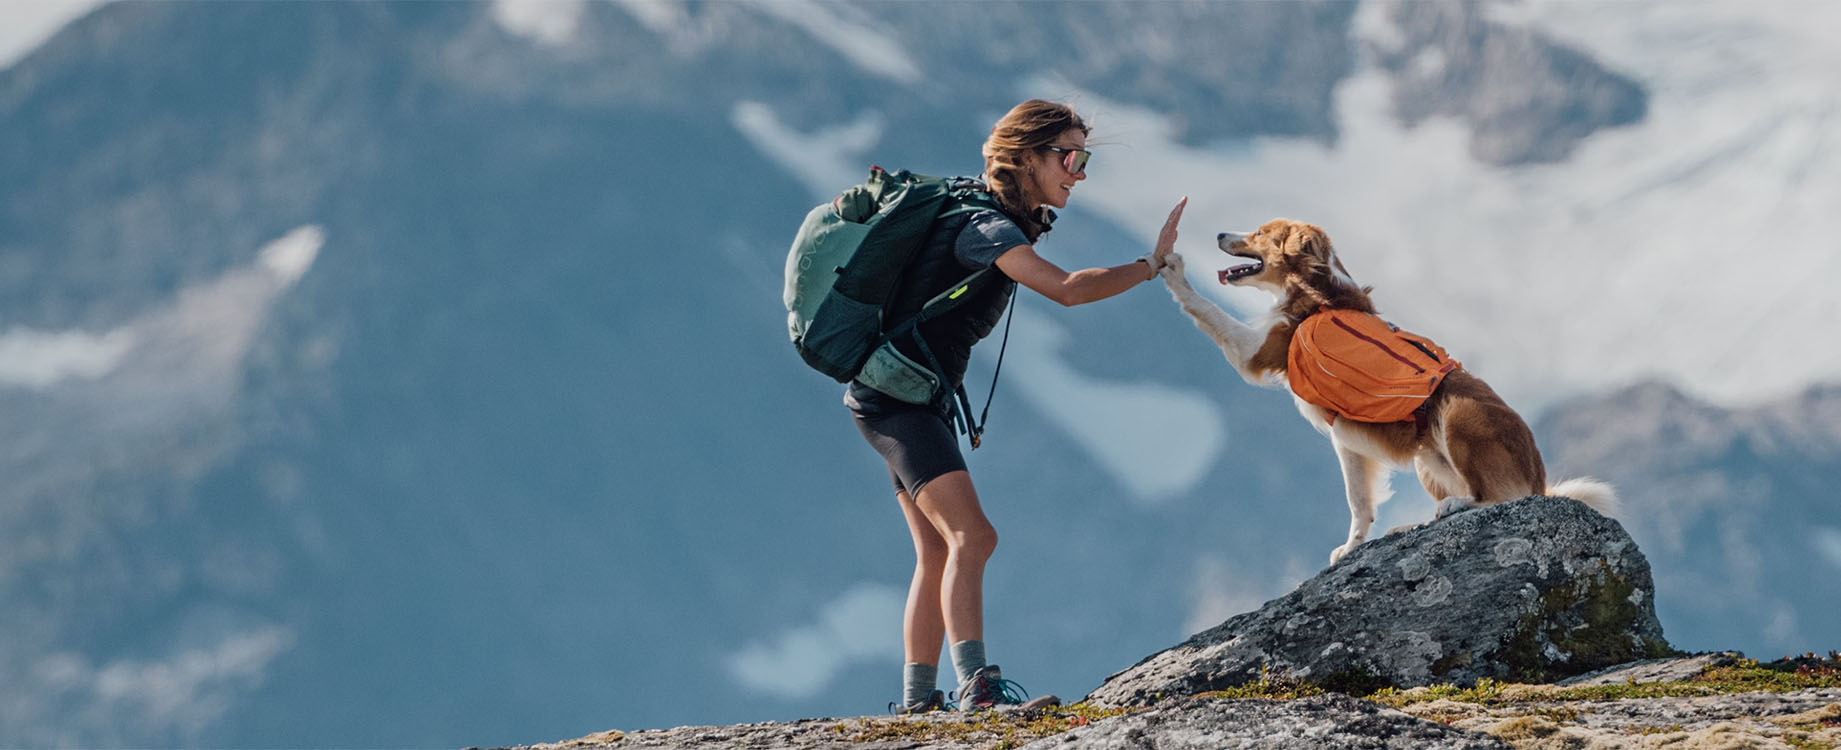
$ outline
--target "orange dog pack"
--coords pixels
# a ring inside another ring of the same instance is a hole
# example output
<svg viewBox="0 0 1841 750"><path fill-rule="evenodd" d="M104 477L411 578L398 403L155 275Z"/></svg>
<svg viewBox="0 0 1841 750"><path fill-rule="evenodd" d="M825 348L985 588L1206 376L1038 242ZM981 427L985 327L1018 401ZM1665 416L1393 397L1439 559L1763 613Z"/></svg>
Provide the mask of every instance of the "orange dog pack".
<svg viewBox="0 0 1841 750"><path fill-rule="evenodd" d="M1297 326L1288 351L1287 378L1291 388L1298 397L1343 418L1376 423L1417 421L1416 411L1432 394L1445 375L1462 366L1431 340L1402 330L1373 315L1351 310L1327 309L1307 317Z"/></svg>

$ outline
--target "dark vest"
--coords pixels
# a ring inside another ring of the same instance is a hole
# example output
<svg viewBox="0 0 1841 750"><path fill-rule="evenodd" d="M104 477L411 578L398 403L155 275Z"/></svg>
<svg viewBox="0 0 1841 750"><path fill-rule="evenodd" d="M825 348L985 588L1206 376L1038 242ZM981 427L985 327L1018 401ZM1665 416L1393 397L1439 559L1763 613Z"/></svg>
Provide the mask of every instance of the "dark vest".
<svg viewBox="0 0 1841 750"><path fill-rule="evenodd" d="M942 315L921 325L920 334L939 363L949 391L962 383L970 362L972 346L995 330L1012 295L1016 283L992 268L1000 278L976 292L977 296ZM905 320L917 313L926 302L976 271L960 263L955 253L958 236L970 221L972 213L947 218L932 228L912 263L905 272L885 317L891 323ZM898 402L853 381L850 388L850 395L867 406L872 401L884 405ZM903 354L918 362L927 361L913 342L898 339L896 345ZM947 409L944 401L937 406Z"/></svg>

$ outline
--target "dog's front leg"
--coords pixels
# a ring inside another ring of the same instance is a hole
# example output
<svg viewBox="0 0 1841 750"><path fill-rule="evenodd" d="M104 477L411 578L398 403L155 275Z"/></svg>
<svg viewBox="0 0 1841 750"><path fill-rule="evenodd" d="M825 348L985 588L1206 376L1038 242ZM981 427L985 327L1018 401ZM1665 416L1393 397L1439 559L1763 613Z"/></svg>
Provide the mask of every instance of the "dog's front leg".
<svg viewBox="0 0 1841 750"><path fill-rule="evenodd" d="M1173 297L1198 328L1211 337L1222 350L1230 364L1250 383L1261 385L1268 384L1263 375L1252 372L1249 362L1265 341L1267 333L1249 326L1230 316L1218 306L1202 297L1187 281L1180 258L1174 256L1160 273Z"/></svg>
<svg viewBox="0 0 1841 750"><path fill-rule="evenodd" d="M1379 501L1378 483L1387 469L1383 464L1357 452L1332 435L1332 440L1342 471L1347 499L1351 514L1351 522L1346 542L1332 551L1329 562L1332 566L1365 541L1375 519L1375 508Z"/></svg>

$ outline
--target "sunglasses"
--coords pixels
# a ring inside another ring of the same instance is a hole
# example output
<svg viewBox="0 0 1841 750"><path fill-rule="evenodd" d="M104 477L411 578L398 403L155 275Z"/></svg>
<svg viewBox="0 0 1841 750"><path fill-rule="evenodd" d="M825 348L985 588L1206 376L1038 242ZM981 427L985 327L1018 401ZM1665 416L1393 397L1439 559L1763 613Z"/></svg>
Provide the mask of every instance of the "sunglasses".
<svg viewBox="0 0 1841 750"><path fill-rule="evenodd" d="M1039 148L1063 155L1062 164L1069 173L1075 175L1083 173L1092 153L1083 149L1075 149L1051 146L1043 146Z"/></svg>

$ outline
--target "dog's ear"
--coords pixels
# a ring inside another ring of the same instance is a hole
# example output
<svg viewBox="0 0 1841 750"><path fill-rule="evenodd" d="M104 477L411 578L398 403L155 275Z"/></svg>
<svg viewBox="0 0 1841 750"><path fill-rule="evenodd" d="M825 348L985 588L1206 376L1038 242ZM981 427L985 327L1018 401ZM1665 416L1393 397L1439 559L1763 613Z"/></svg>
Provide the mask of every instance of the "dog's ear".
<svg viewBox="0 0 1841 750"><path fill-rule="evenodd" d="M1300 280L1313 285L1326 285L1332 280L1334 259L1333 248L1326 233L1314 225L1297 222L1288 226L1282 249L1283 254L1287 257L1292 271Z"/></svg>
<svg viewBox="0 0 1841 750"><path fill-rule="evenodd" d="M1295 245L1295 252L1300 256L1305 257L1327 268L1333 261L1333 248L1327 235L1318 227L1308 224L1296 224L1291 229L1286 243Z"/></svg>

